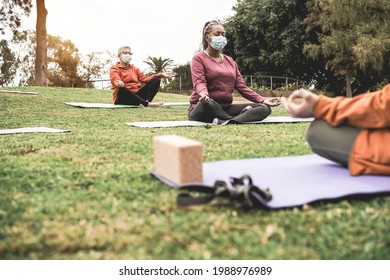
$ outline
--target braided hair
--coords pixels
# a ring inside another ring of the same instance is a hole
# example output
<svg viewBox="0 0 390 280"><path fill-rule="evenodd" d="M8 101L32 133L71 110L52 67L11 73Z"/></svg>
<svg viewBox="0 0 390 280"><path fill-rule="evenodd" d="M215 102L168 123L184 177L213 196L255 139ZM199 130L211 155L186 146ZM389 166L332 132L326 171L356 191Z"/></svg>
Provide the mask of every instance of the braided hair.
<svg viewBox="0 0 390 280"><path fill-rule="evenodd" d="M212 20L207 22L206 22L203 28L202 37L202 45L204 50L206 50L208 46L207 37L208 33L209 34L212 27L217 25L221 25L222 24L218 21L216 20Z"/></svg>

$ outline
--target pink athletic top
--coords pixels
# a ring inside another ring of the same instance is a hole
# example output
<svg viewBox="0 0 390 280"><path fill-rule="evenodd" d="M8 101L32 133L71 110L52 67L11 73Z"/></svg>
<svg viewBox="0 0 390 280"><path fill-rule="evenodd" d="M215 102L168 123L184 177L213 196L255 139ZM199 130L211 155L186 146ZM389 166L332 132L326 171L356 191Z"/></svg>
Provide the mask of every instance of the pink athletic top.
<svg viewBox="0 0 390 280"><path fill-rule="evenodd" d="M204 93L222 106L226 107L231 105L233 101L233 90L235 89L245 98L254 103L262 103L265 98L261 96L246 85L235 61L230 56L223 55L223 61L219 62L212 59L203 51L202 51L193 56L191 68L193 87L193 91L190 97L190 103L193 108L199 100L199 93Z"/></svg>

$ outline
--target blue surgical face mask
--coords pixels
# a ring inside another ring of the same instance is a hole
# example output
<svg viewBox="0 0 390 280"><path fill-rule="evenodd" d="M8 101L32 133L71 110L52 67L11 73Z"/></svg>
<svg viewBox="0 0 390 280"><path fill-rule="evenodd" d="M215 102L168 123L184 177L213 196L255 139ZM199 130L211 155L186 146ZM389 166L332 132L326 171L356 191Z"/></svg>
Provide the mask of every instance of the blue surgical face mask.
<svg viewBox="0 0 390 280"><path fill-rule="evenodd" d="M211 38L212 40L210 44L212 48L220 52L221 52L226 45L227 43L227 38L221 35L219 36L212 36Z"/></svg>
<svg viewBox="0 0 390 280"><path fill-rule="evenodd" d="M128 64L130 63L132 59L132 55L130 54L122 54L122 57L121 58L123 62Z"/></svg>

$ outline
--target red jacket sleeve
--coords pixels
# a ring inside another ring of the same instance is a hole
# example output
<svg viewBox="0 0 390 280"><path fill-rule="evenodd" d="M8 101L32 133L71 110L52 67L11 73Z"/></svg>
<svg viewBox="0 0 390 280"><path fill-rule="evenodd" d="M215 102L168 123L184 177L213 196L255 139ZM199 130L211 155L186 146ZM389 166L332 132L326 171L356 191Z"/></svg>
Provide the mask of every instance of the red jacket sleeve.
<svg viewBox="0 0 390 280"><path fill-rule="evenodd" d="M119 73L120 72L119 68L115 65L111 67L110 66L109 74L112 86L117 87L117 83L120 79L121 80Z"/></svg>
<svg viewBox="0 0 390 280"><path fill-rule="evenodd" d="M138 79L141 83L145 84L151 80L152 78L157 77L161 78L162 77L162 73L159 73L149 76L144 75L144 74L140 69L136 68L136 71Z"/></svg>

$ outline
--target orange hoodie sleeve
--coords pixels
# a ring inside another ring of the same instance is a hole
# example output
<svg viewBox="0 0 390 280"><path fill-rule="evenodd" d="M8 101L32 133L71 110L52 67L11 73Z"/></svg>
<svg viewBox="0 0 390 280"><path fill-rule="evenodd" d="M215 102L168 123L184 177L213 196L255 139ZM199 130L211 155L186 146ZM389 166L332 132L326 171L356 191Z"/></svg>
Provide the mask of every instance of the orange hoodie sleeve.
<svg viewBox="0 0 390 280"><path fill-rule="evenodd" d="M334 126L345 124L362 128L362 130L356 139L350 155L349 168L351 175L370 174L390 175L390 151L387 144L390 143L390 85L388 85L381 90L376 92L363 94L353 98L335 97L337 98L320 97L316 103L314 110L314 114L315 118L324 120Z"/></svg>
<svg viewBox="0 0 390 280"><path fill-rule="evenodd" d="M112 65L114 66L111 66L109 71L109 75L111 82L111 83L113 87L117 87L117 82L121 80L120 73L120 71L117 65Z"/></svg>
<svg viewBox="0 0 390 280"><path fill-rule="evenodd" d="M334 98L330 98L323 96L319 98L314 108L314 117L318 119L322 119L334 126L345 124L362 128L383 128L390 127L390 84L379 91L359 95L353 98L338 97Z"/></svg>
<svg viewBox="0 0 390 280"><path fill-rule="evenodd" d="M141 83L145 84L151 80L152 78L156 77L160 78L162 77L162 73L158 73L151 76L148 76L144 75L144 74L141 70L137 68L136 70L138 78L138 79Z"/></svg>

